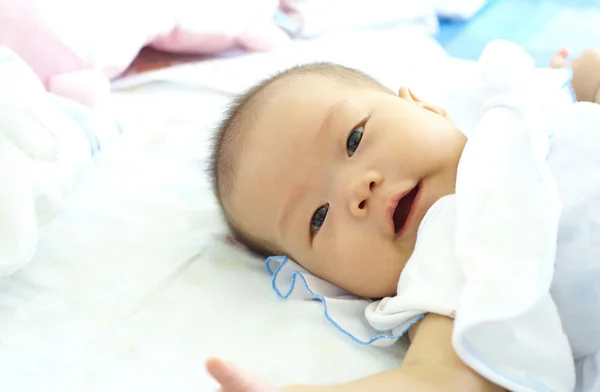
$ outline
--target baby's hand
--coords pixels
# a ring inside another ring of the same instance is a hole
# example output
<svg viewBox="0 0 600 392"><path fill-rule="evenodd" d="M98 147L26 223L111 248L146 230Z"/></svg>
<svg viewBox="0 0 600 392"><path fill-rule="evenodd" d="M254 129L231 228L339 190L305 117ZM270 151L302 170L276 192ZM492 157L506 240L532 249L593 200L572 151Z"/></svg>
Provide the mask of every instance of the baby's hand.
<svg viewBox="0 0 600 392"><path fill-rule="evenodd" d="M234 364L218 359L209 359L206 363L207 372L220 384L219 392L324 392L326 389L315 386L290 386L279 388L275 387L266 381L258 377L248 373L238 367Z"/></svg>
<svg viewBox="0 0 600 392"><path fill-rule="evenodd" d="M247 373L240 369L235 364L218 359L209 359L206 363L206 368L208 372L220 385L219 392L282 392L267 382L253 375Z"/></svg>
<svg viewBox="0 0 600 392"><path fill-rule="evenodd" d="M600 103L600 50L590 49L584 51L579 58L569 62L568 57L569 54L567 49L561 49L553 58L550 63L551 68L560 68L567 66L571 68L573 72L572 86L578 102L582 101Z"/></svg>

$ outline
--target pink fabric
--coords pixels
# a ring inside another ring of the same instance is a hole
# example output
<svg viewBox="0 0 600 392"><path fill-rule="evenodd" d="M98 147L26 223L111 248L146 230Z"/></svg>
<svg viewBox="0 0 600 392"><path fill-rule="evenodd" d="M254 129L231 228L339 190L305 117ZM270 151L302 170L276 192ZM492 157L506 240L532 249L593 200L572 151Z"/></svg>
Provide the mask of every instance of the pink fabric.
<svg viewBox="0 0 600 392"><path fill-rule="evenodd" d="M49 91L71 98L90 106L100 103L108 95L110 86L109 80L126 69L142 47L148 45L164 51L199 53L214 53L237 47L249 50L267 50L286 43L289 39L273 22L273 17L279 6L279 0L157 0L153 2L138 0L91 0L84 2L80 0L0 0L0 45L8 46L29 64Z"/></svg>

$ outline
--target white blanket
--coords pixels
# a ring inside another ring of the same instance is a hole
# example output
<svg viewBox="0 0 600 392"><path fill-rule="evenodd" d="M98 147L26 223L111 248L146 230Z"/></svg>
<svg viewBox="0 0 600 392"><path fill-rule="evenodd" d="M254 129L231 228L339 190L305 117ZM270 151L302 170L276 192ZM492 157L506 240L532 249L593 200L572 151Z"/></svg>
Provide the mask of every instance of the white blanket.
<svg viewBox="0 0 600 392"><path fill-rule="evenodd" d="M38 238L49 223L61 210L71 192L99 150L106 147L120 133L120 127L115 121L69 100L46 92L43 85L31 69L19 57L6 47L0 45L0 277L11 274L30 260L35 251Z"/></svg>
<svg viewBox="0 0 600 392"><path fill-rule="evenodd" d="M279 68L310 60L332 60L364 69L395 88L406 83L447 108L467 130L476 118L459 85L472 71L473 64L449 59L433 40L395 33L352 35L354 45L332 41L312 46L303 43L297 57L276 53L187 67L145 87L113 94L110 108L122 122L125 131L118 144L104 153L58 217L48 227L30 264L0 282L0 368L4 374L0 385L12 391L207 391L215 388L202 369L205 358L220 355L262 375L277 384L342 382L396 366L405 348L402 344L383 349L353 345L322 318L322 306L316 301L279 301L272 293L269 277L260 261L224 243L225 230L204 172L209 132L232 93ZM386 46L388 51L375 50L373 42Z"/></svg>

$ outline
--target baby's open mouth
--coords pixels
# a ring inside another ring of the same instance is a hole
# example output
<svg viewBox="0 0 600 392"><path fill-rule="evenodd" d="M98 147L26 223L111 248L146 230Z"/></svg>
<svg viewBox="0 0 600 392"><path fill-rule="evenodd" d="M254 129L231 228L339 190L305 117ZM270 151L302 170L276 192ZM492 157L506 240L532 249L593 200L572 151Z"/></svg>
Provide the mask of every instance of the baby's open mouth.
<svg viewBox="0 0 600 392"><path fill-rule="evenodd" d="M400 235L410 215L411 210L415 200L420 188L420 184L417 184L411 191L401 198L396 207L393 215L394 231L397 237Z"/></svg>

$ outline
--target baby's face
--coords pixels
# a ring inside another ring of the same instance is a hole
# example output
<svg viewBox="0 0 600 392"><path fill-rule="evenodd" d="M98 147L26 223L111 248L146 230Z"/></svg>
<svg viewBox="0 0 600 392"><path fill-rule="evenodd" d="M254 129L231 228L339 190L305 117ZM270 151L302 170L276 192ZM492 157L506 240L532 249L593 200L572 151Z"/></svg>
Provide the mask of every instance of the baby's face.
<svg viewBox="0 0 600 392"><path fill-rule="evenodd" d="M442 111L419 101L405 88L396 96L373 88L345 86L321 75L304 75L290 78L273 86L274 91L268 101L259 104L260 111L248 132L236 164L237 172L233 186L234 192L225 203L229 212L244 232L282 250L309 271L354 294L369 297L381 297L395 294L399 276L414 248L418 226L428 209L440 198L455 191L457 165L465 143L464 137Z"/></svg>

